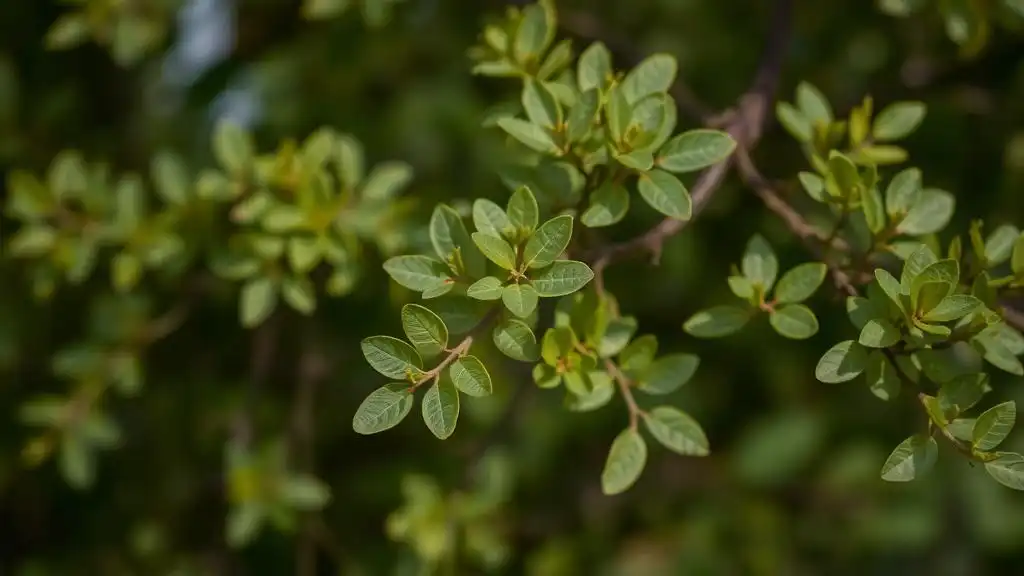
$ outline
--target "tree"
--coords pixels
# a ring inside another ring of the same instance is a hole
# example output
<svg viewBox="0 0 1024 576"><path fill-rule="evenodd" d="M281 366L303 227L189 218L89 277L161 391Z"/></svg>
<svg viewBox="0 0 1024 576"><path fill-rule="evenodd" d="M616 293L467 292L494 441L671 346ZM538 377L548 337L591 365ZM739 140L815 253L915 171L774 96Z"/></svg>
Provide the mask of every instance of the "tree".
<svg viewBox="0 0 1024 576"><path fill-rule="evenodd" d="M231 26L231 9L223 4L82 0L65 7L5 7L15 21L33 22L11 42L50 63L34 78L28 57L0 57L0 148L6 171L0 358L17 418L2 452L5 526L40 525L10 536L9 568L28 574L75 570L102 573L317 573L318 566L343 573L567 573L619 561L630 574L690 571L779 573L850 565L840 544L807 536L781 541L777 522L810 526L834 515L858 548L852 563L869 567L872 553L916 546L914 565L924 571L945 558L924 548L951 539L980 557L1024 530L1012 490L1024 490L1024 456L1014 437L1016 381L1023 376L1024 235L1013 223L1020 169L1019 137L1006 144L1006 167L991 167L1017 115L1012 87L998 87L986 96L996 110L969 153L985 170L936 158L965 153L958 86L997 77L1009 55L1019 55L1020 2L885 2L828 25L843 46L801 64L803 77L787 78L796 38L824 38L798 28L792 0L776 0L750 23L721 23L727 8L686 8L716 33L743 39L755 24L766 36L752 72L728 50L695 26L683 63L667 48L638 49L629 9L612 4L574 10L546 0L448 17L432 3L358 2L331 1L242 3L235 47L210 45L222 64L196 72L194 35ZM929 61L908 82L887 78L881 25L892 35L919 26L928 53L959 47L948 67ZM680 518L714 536L673 540L688 558L642 567L623 547L630 530L649 543ZM735 555L715 539L729 529L763 543L764 551ZM744 82L741 94L717 112L694 94L730 92ZM65 540L49 534L61 513L83 523ZM999 521L974 521L968 537L942 526L992 513ZM408 555L395 560L383 549L382 531ZM614 544L586 560L588 537ZM80 549L97 518L99 546ZM368 47L341 66L323 59ZM910 482L905 491L884 492L884 482ZM695 496L708 499L704 510L680 503ZM667 6L644 9L674 19Z"/></svg>

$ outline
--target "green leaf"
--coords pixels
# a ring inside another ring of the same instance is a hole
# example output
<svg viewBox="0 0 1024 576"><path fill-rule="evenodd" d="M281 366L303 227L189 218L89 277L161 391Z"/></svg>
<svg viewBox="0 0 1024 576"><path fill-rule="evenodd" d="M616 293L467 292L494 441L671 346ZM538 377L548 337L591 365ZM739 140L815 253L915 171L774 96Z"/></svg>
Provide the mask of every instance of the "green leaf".
<svg viewBox="0 0 1024 576"><path fill-rule="evenodd" d="M539 221L539 209L537 201L532 191L527 186L519 186L510 197L507 208L507 215L511 224L519 229L531 232L537 228Z"/></svg>
<svg viewBox="0 0 1024 576"><path fill-rule="evenodd" d="M988 385L988 375L984 373L975 373L973 374L962 374L943 384L939 390L937 397L944 412L956 415L961 414L974 406L983 396Z"/></svg>
<svg viewBox="0 0 1024 576"><path fill-rule="evenodd" d="M549 29L547 18L545 11L541 4L533 4L525 7L522 12L522 18L514 33L513 52L516 62L523 63L534 62L538 60L549 42L550 35L554 31Z"/></svg>
<svg viewBox="0 0 1024 576"><path fill-rule="evenodd" d="M681 173L693 172L725 160L735 150L736 142L730 135L722 131L707 129L694 129L679 134L664 144L658 152L656 162L659 167L670 172Z"/></svg>
<svg viewBox="0 0 1024 576"><path fill-rule="evenodd" d="M330 491L329 487L312 476L306 475L297 475L286 478L281 486L281 494L282 500L298 510L320 510L330 501Z"/></svg>
<svg viewBox="0 0 1024 576"><path fill-rule="evenodd" d="M631 316L610 319L607 325L598 347L598 352L601 358L606 358L614 356L622 351L633 337L637 329L637 319Z"/></svg>
<svg viewBox="0 0 1024 576"><path fill-rule="evenodd" d="M443 204L438 204L433 212L429 225L429 234L433 247L439 258L443 261L448 259L450 255L458 249L466 268L466 272L473 277L478 277L486 274L486 263L484 257L476 248L458 213L453 209Z"/></svg>
<svg viewBox="0 0 1024 576"><path fill-rule="evenodd" d="M57 246L58 235L55 229L47 225L26 225L11 237L7 246L7 251L11 256L27 258L34 258L44 256Z"/></svg>
<svg viewBox="0 0 1024 576"><path fill-rule="evenodd" d="M59 462L60 470L66 482L74 489L81 490L91 487L95 483L96 471L96 458L93 451L83 438L73 435L66 435L60 445Z"/></svg>
<svg viewBox="0 0 1024 576"><path fill-rule="evenodd" d="M736 296L746 300L750 300L754 298L755 294L755 290L752 282L744 276L729 276L727 280L730 289Z"/></svg>
<svg viewBox="0 0 1024 576"><path fill-rule="evenodd" d="M699 338L718 338L732 334L740 330L752 316L748 310L733 306L716 306L697 312L684 323L683 328L687 333Z"/></svg>
<svg viewBox="0 0 1024 576"><path fill-rule="evenodd" d="M922 191L922 175L920 170L916 168L907 168L896 174L890 181L885 193L885 204L887 214L894 219L899 219L906 215L917 202Z"/></svg>
<svg viewBox="0 0 1024 576"><path fill-rule="evenodd" d="M448 330L441 318L424 306L410 303L403 306L401 313L403 329L408 339L423 358L429 359L439 354L447 348L448 338Z"/></svg>
<svg viewBox="0 0 1024 576"><path fill-rule="evenodd" d="M240 126L230 121L219 121L214 129L213 140L213 152L219 164L233 174L241 174L248 168L252 161L254 154L254 145L250 135Z"/></svg>
<svg viewBox="0 0 1024 576"><path fill-rule="evenodd" d="M982 306L982 302L975 297L970 295L954 294L940 301L938 305L926 313L922 319L928 322L945 322L959 319L973 312Z"/></svg>
<svg viewBox="0 0 1024 576"><path fill-rule="evenodd" d="M305 276L287 276L282 280L281 289L281 294L285 302L293 309L304 315L309 316L315 311L316 305L316 297L315 288L310 279Z"/></svg>
<svg viewBox="0 0 1024 576"><path fill-rule="evenodd" d="M1011 260L1011 269L1015 276L1024 277L1024 232L1015 240Z"/></svg>
<svg viewBox="0 0 1024 576"><path fill-rule="evenodd" d="M243 547L254 539L259 532L266 520L264 509L255 502L230 509L226 521L225 531L226 529L225 540L231 547Z"/></svg>
<svg viewBox="0 0 1024 576"><path fill-rule="evenodd" d="M820 262L812 262L799 265L791 269L782 276L777 285L774 294L776 300L781 303L800 303L807 299L816 291L823 281L827 272L827 266Z"/></svg>
<svg viewBox="0 0 1024 576"><path fill-rule="evenodd" d="M276 307L278 294L277 286L270 278L260 277L247 282L242 286L239 303L240 320L243 327L248 328L254 328L267 319Z"/></svg>
<svg viewBox="0 0 1024 576"><path fill-rule="evenodd" d="M288 239L287 252L287 257L290 265L293 271L299 274L303 274L307 273L315 267L320 261L323 255L319 241L315 238L296 236Z"/></svg>
<svg viewBox="0 0 1024 576"><path fill-rule="evenodd" d="M404 255L391 258L384 262L383 267L390 277L403 287L420 292L437 290L454 283L449 270L442 262L426 256L418 255Z"/></svg>
<svg viewBox="0 0 1024 576"><path fill-rule="evenodd" d="M192 182L187 169L179 157L162 150L151 159L151 173L155 190L162 200L171 205L184 205L188 200L190 191L192 187Z"/></svg>
<svg viewBox="0 0 1024 576"><path fill-rule="evenodd" d="M906 482L919 478L932 468L937 458L938 450L937 443L934 438L921 434L917 434L906 439L898 445L885 462L881 470L881 479L892 482Z"/></svg>
<svg viewBox="0 0 1024 576"><path fill-rule="evenodd" d="M68 13L61 15L47 31L44 40L45 48L52 50L59 50L73 48L83 43L89 39L92 28L86 11Z"/></svg>
<svg viewBox="0 0 1024 576"><path fill-rule="evenodd" d="M386 377L405 380L411 380L422 372L422 361L417 351L409 344L397 338L382 335L368 337L361 341L361 350L368 363L377 371Z"/></svg>
<svg viewBox="0 0 1024 576"><path fill-rule="evenodd" d="M538 348L536 338L529 326L520 320L510 318L503 321L493 330L492 337L494 343L498 350L513 359L525 362L537 361L538 355Z"/></svg>
<svg viewBox="0 0 1024 576"><path fill-rule="evenodd" d="M670 354L657 359L643 372L643 376L639 379L637 386L640 391L650 394L659 395L672 393L688 382L694 375L700 363L699 357L691 354Z"/></svg>
<svg viewBox="0 0 1024 576"><path fill-rule="evenodd" d="M898 395L901 387L901 381L897 371L882 352L875 350L869 354L865 375L867 383L872 394L884 401L891 401Z"/></svg>
<svg viewBox="0 0 1024 576"><path fill-rule="evenodd" d="M619 84L608 91L605 104L605 114L608 131L613 143L621 143L632 118L632 109L624 94Z"/></svg>
<svg viewBox="0 0 1024 576"><path fill-rule="evenodd" d="M887 224L881 195L876 188L873 186L862 191L861 198L861 207L869 230L874 234L881 233Z"/></svg>
<svg viewBox="0 0 1024 576"><path fill-rule="evenodd" d="M447 439L455 431L460 408L459 396L458 391L450 378L438 378L427 391L422 400L421 406L423 419L428 429L438 438L442 440Z"/></svg>
<svg viewBox="0 0 1024 576"><path fill-rule="evenodd" d="M1001 484L1015 490L1024 490L1024 456L1014 453L1001 453L997 459L985 463L986 472L995 480Z"/></svg>
<svg viewBox="0 0 1024 576"><path fill-rule="evenodd" d="M532 370L532 376L537 386L543 389L548 389L557 387L561 382L561 376L554 367L547 364L535 364Z"/></svg>
<svg viewBox="0 0 1024 576"><path fill-rule="evenodd" d="M862 329L858 340L859 344L871 348L887 348L893 346L901 340L901 333L899 329L886 319L882 318L872 318L866 322Z"/></svg>
<svg viewBox="0 0 1024 576"><path fill-rule="evenodd" d="M1015 422L1016 410L1014 401L1007 401L991 408L982 413L976 420L972 433L972 444L974 449L978 451L988 451L997 447L1007 436L1011 432Z"/></svg>
<svg viewBox="0 0 1024 576"><path fill-rule="evenodd" d="M915 131L922 121L926 113L926 106L921 102L895 102L881 110L874 120L871 133L876 141L888 141L901 139Z"/></svg>
<svg viewBox="0 0 1024 576"><path fill-rule="evenodd" d="M897 227L898 232L913 236L921 236L938 232L946 226L952 217L955 207L955 197L948 192L936 189L924 189L918 196L917 200Z"/></svg>
<svg viewBox="0 0 1024 576"><path fill-rule="evenodd" d="M875 276L877 283L887 297L897 306L902 308L902 289L899 281L887 271L883 269L875 269Z"/></svg>
<svg viewBox="0 0 1024 576"><path fill-rule="evenodd" d="M476 356L468 355L453 362L450 368L450 377L457 389L463 393L475 397L482 397L490 395L493 391L491 378L483 363Z"/></svg>
<svg viewBox="0 0 1024 576"><path fill-rule="evenodd" d="M501 298L504 304L507 309L520 318L525 318L531 315L536 308L538 301L538 294L534 287L528 284L510 284L503 287Z"/></svg>
<svg viewBox="0 0 1024 576"><path fill-rule="evenodd" d="M568 215L560 215L547 221L537 229L527 242L523 252L523 269L530 268L541 268L551 265L559 255L565 251L572 237L573 221L572 217Z"/></svg>
<svg viewBox="0 0 1024 576"><path fill-rule="evenodd" d="M502 281L495 277L489 276L479 279L467 288L467 296L474 299L488 301L497 300L502 297L503 286Z"/></svg>
<svg viewBox="0 0 1024 576"><path fill-rule="evenodd" d="M375 166L367 176L360 193L364 199L374 201L386 201L391 199L411 182L413 175L411 167L403 162L393 161L389 162L383 162Z"/></svg>
<svg viewBox="0 0 1024 576"><path fill-rule="evenodd" d="M590 195L588 208L581 216L581 221L585 226L593 228L607 226L620 222L629 209L630 200L628 191L619 184L611 180L607 180L596 190Z"/></svg>
<svg viewBox="0 0 1024 576"><path fill-rule="evenodd" d="M483 199L478 199L473 202L472 214L474 226L478 232L497 237L505 237L509 234L513 227L512 223L505 211L498 205L491 200Z"/></svg>
<svg viewBox="0 0 1024 576"><path fill-rule="evenodd" d="M585 263L567 260L559 260L554 262L549 266L533 274L529 281L540 297L555 297L568 295L581 289L594 278L594 273Z"/></svg>
<svg viewBox="0 0 1024 576"><path fill-rule="evenodd" d="M621 90L628 103L632 105L648 95L667 92L675 80L677 72L677 61L672 55L659 53L647 57L631 70L627 74L622 83Z"/></svg>
<svg viewBox="0 0 1024 576"><path fill-rule="evenodd" d="M613 157L624 166L631 169L639 171L646 171L651 169L654 165L654 156L650 151L644 150L635 150L624 154L613 152Z"/></svg>
<svg viewBox="0 0 1024 576"><path fill-rule="evenodd" d="M613 495L623 492L632 486L640 476L646 464L647 454L647 446L638 431L631 429L626 429L619 434L613 442L601 476L602 492L606 495Z"/></svg>
<svg viewBox="0 0 1024 576"><path fill-rule="evenodd" d="M810 121L811 125L820 124L830 124L833 120L833 114L832 109L828 101L822 93L814 86L807 82L801 82L796 89L796 103L803 117Z"/></svg>
<svg viewBox="0 0 1024 576"><path fill-rule="evenodd" d="M502 238L479 232L474 232L471 236L472 240L484 255L488 259L504 269L509 270L515 269L516 255L514 248L506 241Z"/></svg>
<svg viewBox="0 0 1024 576"><path fill-rule="evenodd" d="M769 243L760 234L755 234L748 242L741 263L742 274L757 285L761 286L766 292L772 288L778 273L778 260Z"/></svg>
<svg viewBox="0 0 1024 576"><path fill-rule="evenodd" d="M858 330L862 330L869 320L876 319L885 319L885 313L878 310L876 306L867 298L859 297L848 297L846 303L847 314L851 322Z"/></svg>
<svg viewBox="0 0 1024 576"><path fill-rule="evenodd" d="M947 259L938 261L928 266L915 276L911 283L911 294L914 307L916 311L927 312L939 304L954 288L959 280L959 266L956 260Z"/></svg>
<svg viewBox="0 0 1024 576"><path fill-rule="evenodd" d="M992 232L985 241L985 248L984 255L989 267L1000 264L1010 259L1013 250L1014 244L1020 236L1020 232L1015 226L1009 225L1002 225Z"/></svg>
<svg viewBox="0 0 1024 576"><path fill-rule="evenodd" d="M600 371L592 371L587 374L587 379L590 381L591 389L587 395L567 394L567 407L570 411L577 412L585 412L595 410L604 406L614 397L616 389L611 377L607 373Z"/></svg>
<svg viewBox="0 0 1024 576"><path fill-rule="evenodd" d="M776 116L782 126L795 138L801 142L808 142L812 139L813 133L811 122L796 108L792 104L785 102L778 102L776 105Z"/></svg>
<svg viewBox="0 0 1024 576"><path fill-rule="evenodd" d="M709 444L705 434L698 422L687 414L673 407L667 406L659 406L643 415L645 425L652 436L668 449L685 456L705 456L709 454Z"/></svg>
<svg viewBox="0 0 1024 576"><path fill-rule="evenodd" d="M859 375L866 369L868 356L866 348L851 340L846 340L835 345L823 355L816 366L815 375L818 380L825 383L839 383L851 380Z"/></svg>
<svg viewBox="0 0 1024 576"><path fill-rule="evenodd" d="M769 318L771 326L781 335L788 338L798 340L806 339L816 334L819 328L818 320L809 308L801 304L786 304L773 310Z"/></svg>
<svg viewBox="0 0 1024 576"><path fill-rule="evenodd" d="M644 373L651 365L657 352L658 344L656 336L648 334L639 337L632 341L621 353L619 357L619 364L621 369L629 375L637 378Z"/></svg>
<svg viewBox="0 0 1024 576"><path fill-rule="evenodd" d="M847 199L851 197L855 191L863 186L862 180L856 166L850 158L835 150L829 153L828 164L829 172L841 192L840 197Z"/></svg>
<svg viewBox="0 0 1024 576"><path fill-rule="evenodd" d="M589 89L581 93L570 111L566 123L566 136L572 142L579 142L585 140L594 127L595 121L600 105L600 92L596 89Z"/></svg>
<svg viewBox="0 0 1024 576"><path fill-rule="evenodd" d="M811 198L819 202L826 202L825 187L825 182L819 175L808 172L798 172L798 178L802 186Z"/></svg>
<svg viewBox="0 0 1024 576"><path fill-rule="evenodd" d="M602 42L592 42L581 54L578 60L577 79L580 91L585 92L592 89L601 89L611 74L611 54Z"/></svg>
<svg viewBox="0 0 1024 576"><path fill-rule="evenodd" d="M642 198L653 208L666 216L680 220L690 220L692 213L692 202L689 193L684 186L674 175L661 170L655 169L648 172L640 173L638 181L638 190Z"/></svg>
<svg viewBox="0 0 1024 576"><path fill-rule="evenodd" d="M543 83L527 77L524 82L521 99L522 104L527 116L532 123L548 129L555 129L562 123L562 111L554 96Z"/></svg>
<svg viewBox="0 0 1024 576"><path fill-rule="evenodd" d="M558 155L562 152L550 133L542 127L522 119L510 117L502 117L497 120L497 125L516 140L531 149L543 153L553 155Z"/></svg>
<svg viewBox="0 0 1024 576"><path fill-rule="evenodd" d="M906 259L901 273L900 284L901 292L908 294L912 292L913 284L913 280L918 276L927 268L939 260L927 245L922 244Z"/></svg>

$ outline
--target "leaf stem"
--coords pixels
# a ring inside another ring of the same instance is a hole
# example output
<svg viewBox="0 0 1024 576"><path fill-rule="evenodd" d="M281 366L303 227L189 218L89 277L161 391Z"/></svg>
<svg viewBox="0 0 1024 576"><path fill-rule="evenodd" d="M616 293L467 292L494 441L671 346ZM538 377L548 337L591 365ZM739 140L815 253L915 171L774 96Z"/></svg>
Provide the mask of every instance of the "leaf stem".
<svg viewBox="0 0 1024 576"><path fill-rule="evenodd" d="M425 383L438 378L445 368L449 366L456 360L464 356L468 351L473 342L476 335L493 321L500 309L500 306L495 306L480 320L454 348L450 349L447 355L441 360L439 364L432 369L426 372L417 380L412 384L411 389L414 390Z"/></svg>
<svg viewBox="0 0 1024 576"><path fill-rule="evenodd" d="M632 393L631 388L632 383L629 379L619 368L616 364L609 359L605 359L604 363L607 370L612 376L617 383L629 411L630 429L635 431L638 427L639 419L644 413L637 403Z"/></svg>

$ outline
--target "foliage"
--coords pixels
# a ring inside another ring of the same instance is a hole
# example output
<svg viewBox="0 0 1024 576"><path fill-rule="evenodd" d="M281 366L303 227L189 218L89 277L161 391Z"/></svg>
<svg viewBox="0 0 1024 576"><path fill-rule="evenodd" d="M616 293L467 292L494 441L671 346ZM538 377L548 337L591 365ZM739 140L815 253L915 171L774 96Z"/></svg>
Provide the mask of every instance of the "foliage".
<svg viewBox="0 0 1024 576"><path fill-rule="evenodd" d="M1024 285L1024 233L995 209L987 219L974 204L975 190L922 150L924 140L944 141L952 104L903 91L871 97L865 82L804 70L788 98L776 99L794 7L780 0L755 78L732 108L710 114L682 84L699 76L700 57L652 43L631 56L615 34L594 33L587 15L546 0L471 14L475 45L456 34L435 46L399 39L417 7L397 0L305 0L289 7L298 30L337 32L334 47L392 46L357 64L373 96L345 96L345 115L317 111L327 100L356 91L318 69L320 55L290 55L297 38L259 70L282 95L263 124L225 115L142 145L125 136L153 119L127 120L114 154L103 132L58 145L23 135L37 118L17 98L20 88L0 57L0 130L0 157L5 160L2 311L0 362L18 424L11 434L27 478L43 478L51 461L74 495L108 505L108 487L130 487L123 502L145 501L158 527L137 559L95 563L116 573L206 573L192 554L168 551L154 534L213 521L217 535L195 534L257 564L294 539L297 574L313 574L321 552L343 573L568 573L597 568L580 542L546 544L549 523L561 538L623 538L622 526L670 522L675 481L708 498L686 546L709 550L680 571L766 573L797 571L795 561L736 559L717 541L740 509L756 539L781 534L782 488L810 486L818 497L869 501L875 527L857 538L887 540L886 524L884 484L924 480L911 496L924 526L942 506L934 500L962 484L949 456L959 456L994 480L981 490L992 503L1024 489L1024 454L1013 436L1017 395L1009 383L1024 376L1024 324L1017 309ZM48 16L46 34L33 40L48 58L72 58L95 43L123 77L142 83L178 29L179 0L73 0ZM1000 39L989 30L996 22L1014 32L1024 11L1020 2L935 2L943 33L960 47L960 57L979 57ZM436 73L441 79L374 107L375 90L421 68L411 86ZM926 1L879 1L881 12L928 24ZM408 555L379 562L381 544L353 524L367 519ZM779 123L775 162L752 156L771 119ZM18 565L23 574L66 572L75 560ZM0 456L0 487L21 483L7 455ZM840 446L827 437L840 431L868 441ZM461 22L425 2L420 16ZM673 573L665 566L619 568L624 573ZM486 97L462 100L472 75ZM1024 534L1008 520L988 534ZM734 195L748 190L762 202L749 208ZM404 422L417 405L426 431ZM648 254L650 266L628 269L625 261ZM289 81L327 97L288 93ZM337 117L364 127L342 133ZM765 206L775 220L751 224ZM214 472L214 496L200 489ZM571 514L573 529L551 519ZM604 409L621 398L625 413Z"/></svg>

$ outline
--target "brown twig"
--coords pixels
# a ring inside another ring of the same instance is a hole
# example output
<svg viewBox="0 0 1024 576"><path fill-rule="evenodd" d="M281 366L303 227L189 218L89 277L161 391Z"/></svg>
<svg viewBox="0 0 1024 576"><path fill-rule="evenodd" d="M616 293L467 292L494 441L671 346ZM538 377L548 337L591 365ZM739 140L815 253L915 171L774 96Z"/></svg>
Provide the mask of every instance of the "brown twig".
<svg viewBox="0 0 1024 576"><path fill-rule="evenodd" d="M640 417L644 415L644 411L639 406L636 401L631 389L632 383L628 377L620 370L616 364L609 359L605 359L604 364L606 369L618 385L629 412L630 425L630 429L636 430L638 426Z"/></svg>
<svg viewBox="0 0 1024 576"><path fill-rule="evenodd" d="M777 0L772 18L771 29L762 60L749 89L738 100L735 108L722 115L725 120L725 130L737 143L737 150L749 151L760 139L774 96L791 33L792 0ZM647 252L652 255L652 263L658 264L664 243L694 220L710 201L722 183L733 162L732 157L727 160L713 166L701 173L691 190L692 212L689 221L666 218L643 234L625 242L611 244L597 248L586 259L592 263L598 287L603 286L603 271L613 262L638 253ZM721 120L709 117L705 122L710 126L717 126Z"/></svg>

